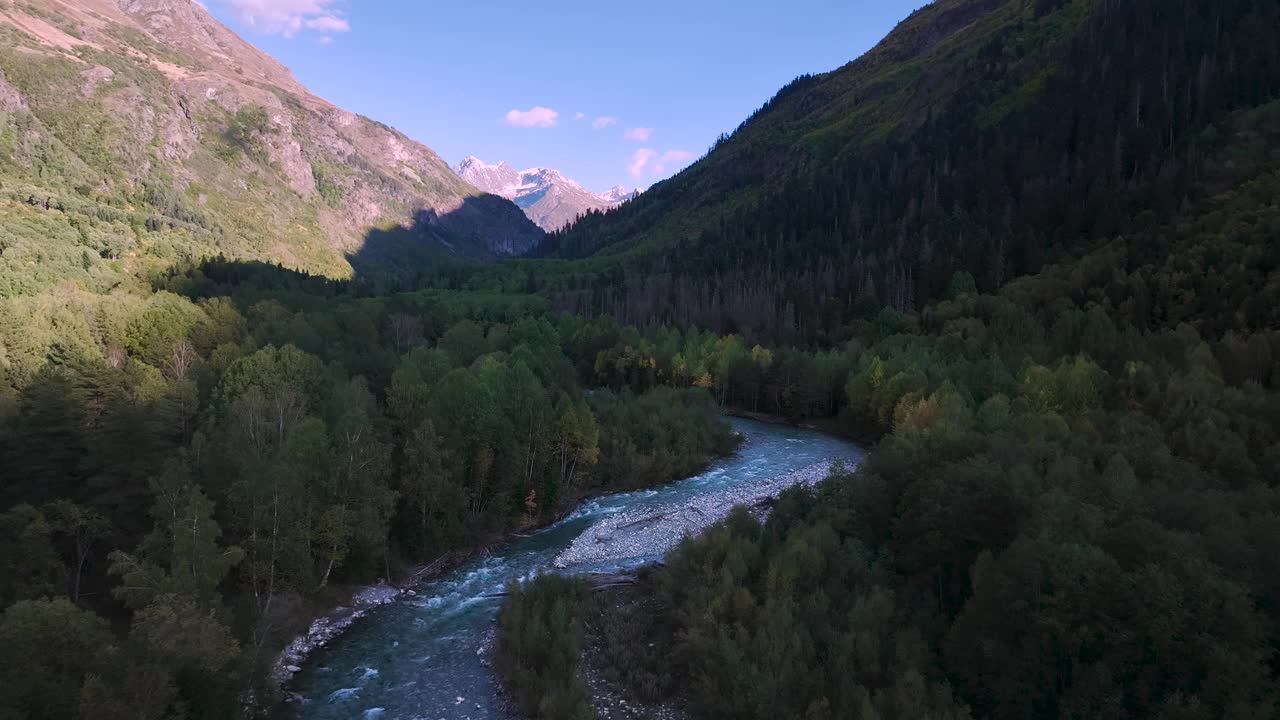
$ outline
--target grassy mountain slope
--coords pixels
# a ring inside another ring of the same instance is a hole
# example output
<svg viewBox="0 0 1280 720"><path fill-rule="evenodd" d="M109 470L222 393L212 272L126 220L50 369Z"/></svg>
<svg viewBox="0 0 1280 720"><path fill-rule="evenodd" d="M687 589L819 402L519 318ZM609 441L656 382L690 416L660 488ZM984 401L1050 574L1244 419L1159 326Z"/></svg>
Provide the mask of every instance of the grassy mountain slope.
<svg viewBox="0 0 1280 720"><path fill-rule="evenodd" d="M592 216L548 241L544 253L563 258L591 258L587 263L544 264L540 281L573 308L637 320L653 316L720 329L807 340L833 337L838 328L887 304L906 311L941 295L959 269L972 273L982 291L996 290L1011 278L1078 254L1100 240L1146 230L1190 203L1224 189L1210 185L1205 148L1222 122L1273 97L1280 86L1280 8L1251 0L1116 3L1099 0L940 0L914 13L869 54L835 71L794 81L692 167L608 216Z"/></svg>
<svg viewBox="0 0 1280 720"><path fill-rule="evenodd" d="M220 253L233 257L262 259L337 276L351 273L347 257L359 255L370 228L414 227L411 243L460 254L507 255L527 251L542 235L509 201L482 194L457 178L434 152L384 125L346 111L308 93L284 67L234 34L189 0L38 0L0 3L0 210L6 218L0 281L6 294L32 290L31 265L71 281L168 262L175 256ZM52 268L50 255L70 258L70 268ZM72 242L38 243L40 237L69 238Z"/></svg>

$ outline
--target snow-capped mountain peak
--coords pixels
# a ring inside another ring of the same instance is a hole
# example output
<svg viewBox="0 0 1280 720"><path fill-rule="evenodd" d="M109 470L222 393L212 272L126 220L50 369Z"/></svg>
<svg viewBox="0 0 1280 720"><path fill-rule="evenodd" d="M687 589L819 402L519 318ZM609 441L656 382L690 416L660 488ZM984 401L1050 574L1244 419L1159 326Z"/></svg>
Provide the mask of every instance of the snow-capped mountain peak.
<svg viewBox="0 0 1280 720"><path fill-rule="evenodd" d="M461 178L480 190L510 199L523 209L527 216L546 231L557 230L573 222L582 215L592 210L608 210L638 195L638 190L630 191L619 185L603 193L594 193L555 168L534 167L519 172L505 162L490 164L474 156L468 155L453 169Z"/></svg>
<svg viewBox="0 0 1280 720"><path fill-rule="evenodd" d="M615 203L620 203L637 197L641 192L638 188L629 190L624 186L618 185L599 195L605 201Z"/></svg>

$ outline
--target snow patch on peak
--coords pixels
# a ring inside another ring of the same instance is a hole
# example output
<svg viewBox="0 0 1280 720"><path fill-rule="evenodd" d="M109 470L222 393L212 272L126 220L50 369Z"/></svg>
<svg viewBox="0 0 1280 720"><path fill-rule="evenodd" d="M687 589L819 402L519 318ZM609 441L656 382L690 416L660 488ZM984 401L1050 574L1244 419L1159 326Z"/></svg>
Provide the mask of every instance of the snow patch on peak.
<svg viewBox="0 0 1280 720"><path fill-rule="evenodd" d="M633 199L639 195L641 191L638 188L629 190L624 186L618 185L598 195L604 201L612 203L621 203Z"/></svg>
<svg viewBox="0 0 1280 720"><path fill-rule="evenodd" d="M629 191L619 185L603 193L592 192L554 168L535 167L518 172L504 161L494 165L488 164L476 157L469 155L453 169L464 180L480 190L507 198L523 209L528 217L545 230L558 230L589 211L606 211L637 195L639 191Z"/></svg>

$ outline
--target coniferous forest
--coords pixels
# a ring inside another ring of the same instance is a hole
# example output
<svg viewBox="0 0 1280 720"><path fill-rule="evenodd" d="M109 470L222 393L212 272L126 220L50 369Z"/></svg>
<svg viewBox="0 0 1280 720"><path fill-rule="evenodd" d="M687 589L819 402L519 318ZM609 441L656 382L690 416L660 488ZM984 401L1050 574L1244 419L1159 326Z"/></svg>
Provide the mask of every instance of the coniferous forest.
<svg viewBox="0 0 1280 720"><path fill-rule="evenodd" d="M780 497L766 517L742 510L678 547L629 588L591 594L581 581L550 574L511 588L498 619L498 671L529 718L592 717L578 657L590 647L606 678L642 703L674 701L695 718L1273 718L1280 712L1280 246L1280 4L1266 0L938 0L914 13L870 53L833 72L796 79L690 168L609 213L590 213L519 260L448 259L368 266L339 278L324 264L261 262L181 215L189 200L164 193L105 199L46 180L94 139L88 124L40 102L10 65L2 75L33 100L0 119L0 718L223 718L267 712L276 697L269 666L316 614L347 601L353 588L553 522L590 496L685 478L738 445L721 413L758 413L855 438L871 449L864 464ZM38 122L52 134L37 148L25 133Z"/></svg>
<svg viewBox="0 0 1280 720"><path fill-rule="evenodd" d="M936 3L910 19L874 52L834 74L797 80L693 168L615 213L591 217L552 238L550 253L587 260L531 266L529 286L551 288L564 306L647 324L694 322L724 332L830 348L843 357L835 409L845 431L880 439L867 463L812 490L789 491L764 522L744 511L672 553L628 598L601 601L576 613L616 680L646 702L677 696L694 717L770 718L1069 717L1270 717L1276 713L1280 643L1273 561L1280 496L1279 304L1280 278L1280 84L1276 74L1280 8L1270 3ZM983 18L950 39L943 29L958 12ZM533 588L525 607L553 607ZM785 143L802 151L783 158L770 153ZM562 703L555 684L543 693Z"/></svg>

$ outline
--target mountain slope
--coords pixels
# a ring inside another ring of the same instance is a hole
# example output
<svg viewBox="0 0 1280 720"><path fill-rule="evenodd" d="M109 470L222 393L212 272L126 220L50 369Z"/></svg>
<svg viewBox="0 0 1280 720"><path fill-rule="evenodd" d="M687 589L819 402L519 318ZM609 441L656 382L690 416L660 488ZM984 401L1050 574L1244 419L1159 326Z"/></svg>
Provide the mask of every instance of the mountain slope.
<svg viewBox="0 0 1280 720"><path fill-rule="evenodd" d="M995 290L1009 279L1078 252L1095 240L1151 225L1144 212L1166 215L1208 192L1202 133L1280 91L1280 8L1251 0L1117 3L1098 0L940 0L914 13L868 54L831 73L796 79L696 164L615 212L588 218L551 238L542 253L565 258L591 257L596 281L586 289L570 272L556 289L568 307L637 320L665 307L667 320L800 339L820 338L885 304L905 311L941 295L957 270L972 272L981 290Z"/></svg>
<svg viewBox="0 0 1280 720"><path fill-rule="evenodd" d="M532 221L545 230L552 231L566 227L588 212L608 210L638 195L638 191L629 191L619 185L604 193L595 193L566 177L558 170L538 167L519 172L503 161L493 166L473 156L469 156L453 169L458 176L483 191L509 199L516 203Z"/></svg>
<svg viewBox="0 0 1280 720"><path fill-rule="evenodd" d="M40 0L0 6L0 175L9 198L48 200L51 207L172 232L179 254L206 254L213 249L231 256L269 260L338 276L351 272L345 255L357 256L370 226L413 225L417 243L468 254L507 255L525 252L542 238L509 202L479 193L458 179L433 151L388 127L339 108L307 92L282 65L232 33L191 0ZM158 244L144 234L127 240L121 254L105 247L88 247L105 259L130 257L140 264Z"/></svg>

